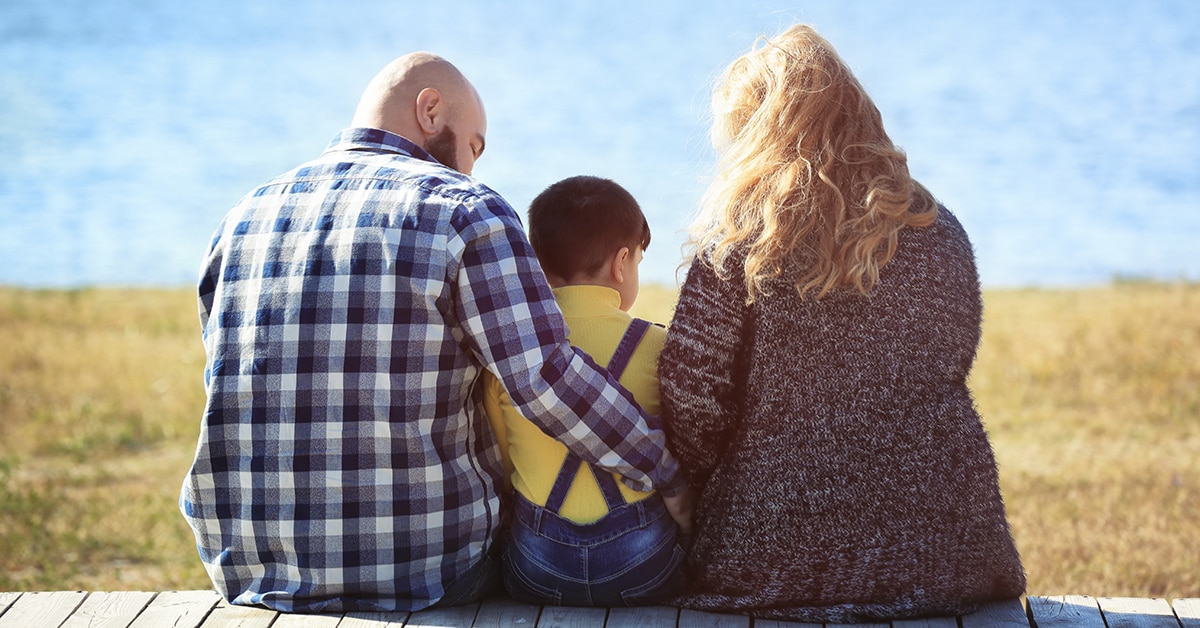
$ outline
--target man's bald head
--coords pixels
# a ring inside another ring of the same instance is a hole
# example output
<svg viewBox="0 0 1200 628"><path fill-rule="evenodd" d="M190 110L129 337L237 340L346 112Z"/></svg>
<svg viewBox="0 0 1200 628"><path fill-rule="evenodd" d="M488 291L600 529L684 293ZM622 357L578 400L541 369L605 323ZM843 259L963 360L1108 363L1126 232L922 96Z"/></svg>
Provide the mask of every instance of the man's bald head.
<svg viewBox="0 0 1200 628"><path fill-rule="evenodd" d="M377 128L401 135L429 151L444 164L469 174L475 161L483 149L486 120L481 99L473 86L457 68L440 56L426 52L414 52L396 59L377 74L368 85L361 98L353 120L353 126ZM456 140L465 145L456 148L451 146Z"/></svg>

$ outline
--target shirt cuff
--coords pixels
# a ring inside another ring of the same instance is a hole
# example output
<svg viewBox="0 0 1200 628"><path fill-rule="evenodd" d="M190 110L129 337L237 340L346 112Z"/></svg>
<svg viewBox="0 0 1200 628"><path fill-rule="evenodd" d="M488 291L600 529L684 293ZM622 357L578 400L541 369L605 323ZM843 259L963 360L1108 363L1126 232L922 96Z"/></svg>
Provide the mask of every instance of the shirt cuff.
<svg viewBox="0 0 1200 628"><path fill-rule="evenodd" d="M671 472L669 476L664 479L663 483L655 486L655 490L665 497L675 497L684 493L689 487L688 483L677 462L672 458L669 464Z"/></svg>

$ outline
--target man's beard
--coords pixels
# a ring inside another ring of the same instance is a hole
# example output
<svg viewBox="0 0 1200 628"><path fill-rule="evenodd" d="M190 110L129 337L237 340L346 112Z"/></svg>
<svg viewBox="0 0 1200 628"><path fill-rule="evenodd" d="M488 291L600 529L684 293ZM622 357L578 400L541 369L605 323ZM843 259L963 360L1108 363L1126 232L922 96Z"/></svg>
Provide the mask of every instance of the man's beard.
<svg viewBox="0 0 1200 628"><path fill-rule="evenodd" d="M448 125L442 130L428 140L425 149L440 163L459 172L456 153L456 135L453 129Z"/></svg>

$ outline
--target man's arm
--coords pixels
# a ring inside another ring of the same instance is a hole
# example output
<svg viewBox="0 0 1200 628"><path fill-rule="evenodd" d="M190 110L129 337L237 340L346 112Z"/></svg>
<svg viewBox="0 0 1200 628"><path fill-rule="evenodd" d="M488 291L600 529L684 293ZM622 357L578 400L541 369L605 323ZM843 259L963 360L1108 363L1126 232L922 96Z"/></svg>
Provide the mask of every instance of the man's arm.
<svg viewBox="0 0 1200 628"><path fill-rule="evenodd" d="M462 249L457 276L457 314L467 342L502 383L514 405L522 414L582 458L621 475L630 487L640 490L656 489L667 495L677 495L684 489L676 461L666 449L663 430L650 427L647 416L615 378L583 352L569 345L565 322L525 234L511 208L497 197L486 200L486 207L462 231Z"/></svg>

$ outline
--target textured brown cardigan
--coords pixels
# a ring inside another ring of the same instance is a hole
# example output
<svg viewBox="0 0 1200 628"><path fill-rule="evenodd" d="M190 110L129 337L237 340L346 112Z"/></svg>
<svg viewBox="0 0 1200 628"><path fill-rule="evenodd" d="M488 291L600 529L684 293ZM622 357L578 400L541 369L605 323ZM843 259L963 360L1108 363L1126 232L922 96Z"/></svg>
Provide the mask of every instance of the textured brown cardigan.
<svg viewBox="0 0 1200 628"><path fill-rule="evenodd" d="M706 264L692 263L659 364L664 416L670 444L691 484L701 489L694 548L689 557L690 593L676 602L690 608L747 612L763 617L836 622L970 612L979 602L1016 597L1024 591L1025 577L1005 516L993 453L965 382L980 339L982 300L971 246L959 222L943 207L934 226L903 229L898 250L869 297L850 290L804 301L789 284L780 284L748 306L742 275L722 282Z"/></svg>

